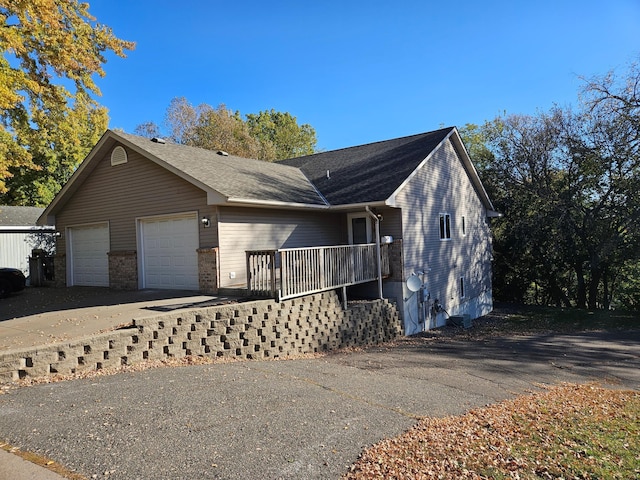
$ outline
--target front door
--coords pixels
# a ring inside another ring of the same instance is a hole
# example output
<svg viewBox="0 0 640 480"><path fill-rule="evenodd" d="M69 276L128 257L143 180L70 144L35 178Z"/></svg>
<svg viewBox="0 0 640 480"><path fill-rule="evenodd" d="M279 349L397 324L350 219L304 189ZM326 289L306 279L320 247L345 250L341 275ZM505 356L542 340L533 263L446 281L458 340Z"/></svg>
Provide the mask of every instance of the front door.
<svg viewBox="0 0 640 480"><path fill-rule="evenodd" d="M372 239L371 230L371 219L367 214L358 213L356 214L348 214L348 222L349 244L360 244L371 243Z"/></svg>

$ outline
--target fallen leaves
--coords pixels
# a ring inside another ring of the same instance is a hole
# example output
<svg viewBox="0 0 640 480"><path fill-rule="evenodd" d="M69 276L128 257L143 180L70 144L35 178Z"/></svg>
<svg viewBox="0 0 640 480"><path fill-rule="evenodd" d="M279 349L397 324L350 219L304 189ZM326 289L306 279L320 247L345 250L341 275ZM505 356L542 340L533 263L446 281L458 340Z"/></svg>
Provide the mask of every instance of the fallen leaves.
<svg viewBox="0 0 640 480"><path fill-rule="evenodd" d="M426 418L401 436L383 441L365 450L358 461L345 476L346 479L431 479L460 479L512 478L523 479L556 478L635 478L640 460L640 392L610 390L594 385L570 385L566 384L483 408L473 410L463 416L438 418Z"/></svg>

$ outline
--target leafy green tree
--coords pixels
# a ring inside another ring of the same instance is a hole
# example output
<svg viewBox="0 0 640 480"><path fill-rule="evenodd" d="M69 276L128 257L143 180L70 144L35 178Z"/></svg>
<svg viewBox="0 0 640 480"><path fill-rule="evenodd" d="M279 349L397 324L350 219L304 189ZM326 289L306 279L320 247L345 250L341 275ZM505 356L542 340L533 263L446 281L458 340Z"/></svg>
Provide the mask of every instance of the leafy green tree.
<svg viewBox="0 0 640 480"><path fill-rule="evenodd" d="M257 114L247 114L246 119L250 133L264 144L272 143L275 148L275 159L280 160L314 154L317 142L315 130L309 124L298 125L296 118L287 112L278 112L272 109L268 111L261 111Z"/></svg>
<svg viewBox="0 0 640 480"><path fill-rule="evenodd" d="M27 182L36 171L57 172L58 179L40 175L38 187L46 198L52 193L46 185L52 186L65 176L72 163L78 158L77 149L83 150L80 159L93 145L93 133L83 128L74 130L78 116L82 111L91 117L85 123L86 128L93 123L99 128L103 127L102 119L106 114L91 97L100 93L93 79L94 74L104 76L105 53L111 51L120 56L124 56L124 51L134 47L133 43L117 39L110 28L96 22L88 11L88 4L72 0L0 0L0 130L0 195L0 202L46 204L45 197L16 192L7 194L9 187L25 191ZM47 152L46 147L61 146L65 130L67 136L63 154ZM68 164L60 166L56 165L56 156Z"/></svg>
<svg viewBox="0 0 640 480"><path fill-rule="evenodd" d="M229 110L223 103L215 108L205 104L194 106L184 97L177 97L172 100L166 112L164 122L168 138L176 143L200 147L212 150L222 150L237 156L272 161L314 153L316 143L315 130L309 125L298 125L296 118L289 114L273 110L242 116L239 111ZM135 132L146 137L160 136L161 129L153 122L147 122L137 126Z"/></svg>
<svg viewBox="0 0 640 480"><path fill-rule="evenodd" d="M584 236L590 239L589 249L592 277L589 287L589 308L595 308L594 297L598 294L605 309L609 306L617 282L625 282L625 277L621 272L632 273L638 270L634 267L640 260L640 162L640 70L636 62L630 66L625 77L619 78L612 72L603 77L595 78L588 82L582 94L591 123L590 134L587 142L578 143L573 150L574 154L589 159L589 171L601 172L589 185L588 196L597 199L589 213L589 220L584 229Z"/></svg>
<svg viewBox="0 0 640 480"><path fill-rule="evenodd" d="M18 142L29 147L32 166L10 167L11 176L6 179L7 192L0 197L5 204L47 206L55 195L71 176L79 164L86 156L88 152L97 142L108 126L107 109L96 106L83 95L78 95L72 108L61 118L39 119L40 129L26 128L15 136Z"/></svg>
<svg viewBox="0 0 640 480"><path fill-rule="evenodd" d="M490 163L485 168L485 175L490 175L493 188L491 193L496 206L504 215L503 219L494 221L494 235L496 292L506 300L566 305L570 302L563 286L566 273L565 252L565 238L561 217L565 214L559 199L563 192L562 177L562 167L559 162L561 147L558 141L558 126L561 120L561 112L555 111L550 114L535 117L514 115L497 119L485 125L483 129L493 156L486 157Z"/></svg>
<svg viewBox="0 0 640 480"><path fill-rule="evenodd" d="M267 159L265 152L272 147L268 144L264 146L257 137L252 136L247 125L240 116L239 112L233 112L227 109L225 105L221 104L216 109L209 109L202 112L189 140L188 144L211 150L222 150L234 155L248 158Z"/></svg>
<svg viewBox="0 0 640 480"><path fill-rule="evenodd" d="M595 308L608 308L622 271L632 271L628 263L640 260L640 203L637 192L640 187L638 144L630 119L622 117L617 110L605 107L602 101L577 112L558 108L533 116L511 116L497 119L482 127L494 157L485 170L485 175L490 175L496 207L505 214L505 218L496 222L495 235L496 291L507 299L538 303Z"/></svg>

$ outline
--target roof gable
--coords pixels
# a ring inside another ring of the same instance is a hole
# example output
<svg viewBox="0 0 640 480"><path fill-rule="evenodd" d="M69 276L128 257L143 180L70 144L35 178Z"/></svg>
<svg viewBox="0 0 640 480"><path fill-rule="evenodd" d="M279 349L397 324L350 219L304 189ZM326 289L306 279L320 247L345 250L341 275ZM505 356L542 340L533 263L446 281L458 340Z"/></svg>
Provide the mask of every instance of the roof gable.
<svg viewBox="0 0 640 480"><path fill-rule="evenodd" d="M441 130L327 152L286 160L279 163L299 167L315 185L331 205L355 204L385 201L397 190L425 159L452 131L453 126Z"/></svg>
<svg viewBox="0 0 640 480"><path fill-rule="evenodd" d="M311 183L299 169L279 164L227 155L221 155L213 151L179 144L155 142L145 137L107 130L75 172L40 217L39 223L44 224L52 221L51 217L62 207L83 181L92 172L99 161L118 144L124 145L206 192L211 204L224 202L231 203L262 203L276 205L295 205L325 207L326 203Z"/></svg>
<svg viewBox="0 0 640 480"><path fill-rule="evenodd" d="M170 143L157 143L147 138L118 132L115 138L132 147L137 147L142 154L151 155L152 159L205 190L214 190L230 201L249 200L318 205L325 204L313 186L299 169L280 164L228 155L221 155L214 151L189 146Z"/></svg>

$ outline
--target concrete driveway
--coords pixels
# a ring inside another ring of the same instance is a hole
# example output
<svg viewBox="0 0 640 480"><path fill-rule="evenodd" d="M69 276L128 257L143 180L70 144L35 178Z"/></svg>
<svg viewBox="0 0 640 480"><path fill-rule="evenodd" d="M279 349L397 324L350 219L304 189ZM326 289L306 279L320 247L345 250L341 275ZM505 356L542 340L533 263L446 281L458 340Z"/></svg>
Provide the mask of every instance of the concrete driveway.
<svg viewBox="0 0 640 480"><path fill-rule="evenodd" d="M120 291L96 287L76 287L64 288L44 287L42 288L28 288L20 293L0 300L0 351L4 350L29 347L65 341L111 330L130 323L132 319L153 316L162 311L176 311L181 309L202 307L238 301L235 297L204 295L197 292L161 290Z"/></svg>
<svg viewBox="0 0 640 480"><path fill-rule="evenodd" d="M462 341L455 338L402 339L397 345L312 359L234 363L159 369L17 389L0 396L0 439L24 449L43 454L90 478L139 479L323 479L340 478L367 445L400 433L415 423L417 417L458 414L535 389L541 383L601 381L613 387L640 389L640 331L554 335L513 336Z"/></svg>

